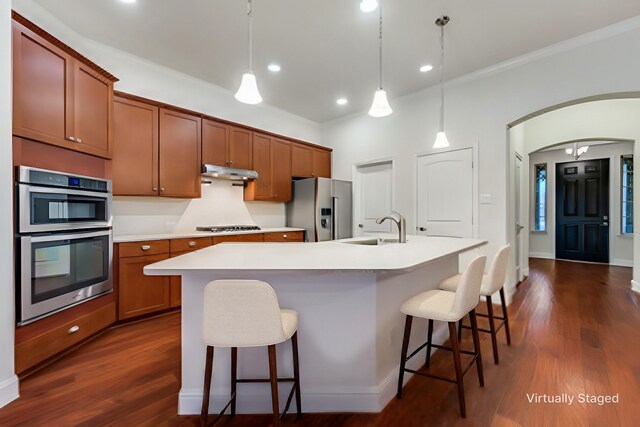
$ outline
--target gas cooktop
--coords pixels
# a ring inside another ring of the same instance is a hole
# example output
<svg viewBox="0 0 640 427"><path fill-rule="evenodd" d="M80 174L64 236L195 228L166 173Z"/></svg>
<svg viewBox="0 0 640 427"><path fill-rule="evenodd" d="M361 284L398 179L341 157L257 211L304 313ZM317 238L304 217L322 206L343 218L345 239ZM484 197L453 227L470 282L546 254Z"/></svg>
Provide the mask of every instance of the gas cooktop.
<svg viewBox="0 0 640 427"><path fill-rule="evenodd" d="M213 232L213 233L220 232L246 231L261 230L259 226L253 225L221 225L219 226L200 226L196 227L196 231Z"/></svg>

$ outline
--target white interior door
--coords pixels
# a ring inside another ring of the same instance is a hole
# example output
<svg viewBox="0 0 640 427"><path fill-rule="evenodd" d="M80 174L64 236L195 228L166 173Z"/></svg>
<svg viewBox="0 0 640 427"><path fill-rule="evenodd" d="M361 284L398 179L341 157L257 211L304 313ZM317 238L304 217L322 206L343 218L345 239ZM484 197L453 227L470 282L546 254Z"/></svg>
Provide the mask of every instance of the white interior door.
<svg viewBox="0 0 640 427"><path fill-rule="evenodd" d="M472 148L433 154L418 157L417 172L417 234L436 236L473 237L473 195L474 181Z"/></svg>
<svg viewBox="0 0 640 427"><path fill-rule="evenodd" d="M523 180L522 173L523 173L522 166L522 157L516 152L514 161L515 181L514 185L515 187L515 201L514 199L515 207L515 234L516 238L515 251L516 276L518 281L520 281L524 278L522 266L523 242L522 234L521 232L524 227L523 225L522 212L522 184Z"/></svg>
<svg viewBox="0 0 640 427"><path fill-rule="evenodd" d="M370 165L360 166L356 168L356 172L354 189L355 225L354 236L360 236L368 232L391 232L391 221L386 221L382 224L376 224L375 220L390 213L392 209L392 162L384 162Z"/></svg>

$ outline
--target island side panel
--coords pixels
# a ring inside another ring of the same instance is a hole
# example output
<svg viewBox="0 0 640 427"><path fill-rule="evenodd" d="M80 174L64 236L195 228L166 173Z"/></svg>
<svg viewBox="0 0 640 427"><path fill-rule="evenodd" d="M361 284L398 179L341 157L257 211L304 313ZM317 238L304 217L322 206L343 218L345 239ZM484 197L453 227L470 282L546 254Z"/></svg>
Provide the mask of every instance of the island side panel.
<svg viewBox="0 0 640 427"><path fill-rule="evenodd" d="M179 414L198 414L201 406L205 347L202 341L202 298L204 287L210 280L239 278L264 280L274 287L282 308L294 308L300 315L298 332L303 408L308 412L346 411L377 412L381 410L376 372L376 275L372 272L265 272L253 271L224 273L218 271L203 273L194 272L183 275L182 342L182 386L179 399ZM230 352L227 348L214 353L213 393L211 411L219 411L229 397ZM270 394L265 384L241 384L238 388L238 413L270 413ZM238 377L268 377L266 348L239 349ZM291 345L288 341L277 346L279 376L291 376ZM288 383L283 383L280 392L281 399L286 399L289 388Z"/></svg>

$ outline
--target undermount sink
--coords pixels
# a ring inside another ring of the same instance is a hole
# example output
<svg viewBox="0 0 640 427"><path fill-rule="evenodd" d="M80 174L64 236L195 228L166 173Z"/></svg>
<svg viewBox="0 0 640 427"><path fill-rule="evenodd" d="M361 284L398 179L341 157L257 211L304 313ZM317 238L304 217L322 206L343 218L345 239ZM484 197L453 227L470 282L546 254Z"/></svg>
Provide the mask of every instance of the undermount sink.
<svg viewBox="0 0 640 427"><path fill-rule="evenodd" d="M390 244L397 243L399 243L399 239L391 239L377 238L375 239L358 240L350 241L341 242L344 243L358 245L374 246Z"/></svg>

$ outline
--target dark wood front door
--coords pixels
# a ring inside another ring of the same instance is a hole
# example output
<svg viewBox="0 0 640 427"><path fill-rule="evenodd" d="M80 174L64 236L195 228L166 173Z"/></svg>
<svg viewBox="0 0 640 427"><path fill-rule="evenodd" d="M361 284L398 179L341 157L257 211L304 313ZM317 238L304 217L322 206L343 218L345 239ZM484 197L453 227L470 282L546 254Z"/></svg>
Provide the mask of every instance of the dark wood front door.
<svg viewBox="0 0 640 427"><path fill-rule="evenodd" d="M570 162L556 165L556 258L574 260L609 263L609 160L605 159L595 160Z"/></svg>

